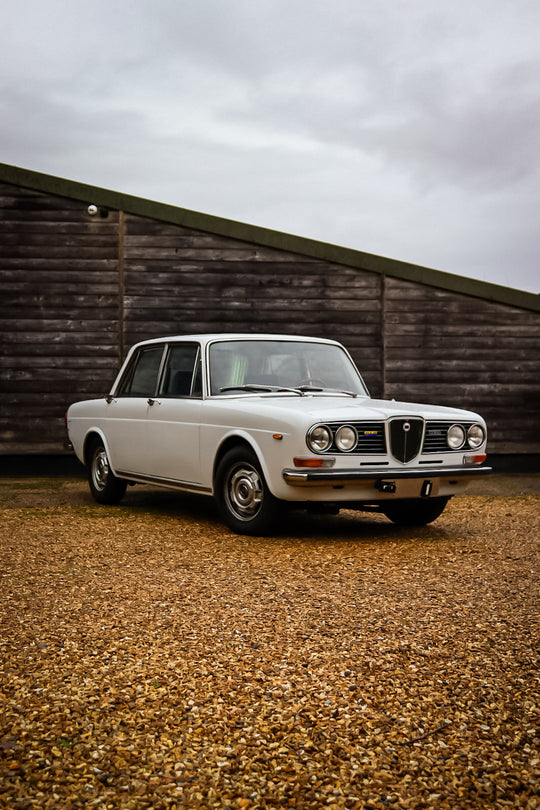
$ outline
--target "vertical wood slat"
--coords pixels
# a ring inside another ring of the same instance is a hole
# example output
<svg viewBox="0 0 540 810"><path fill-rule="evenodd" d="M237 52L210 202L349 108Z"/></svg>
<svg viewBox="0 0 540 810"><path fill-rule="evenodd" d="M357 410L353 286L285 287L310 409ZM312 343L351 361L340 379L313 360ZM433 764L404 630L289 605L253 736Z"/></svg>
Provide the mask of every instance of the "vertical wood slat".
<svg viewBox="0 0 540 810"><path fill-rule="evenodd" d="M125 353L124 338L124 302L125 296L124 273L125 239L125 215L123 211L119 211L118 214L118 354L119 366L121 363Z"/></svg>
<svg viewBox="0 0 540 810"><path fill-rule="evenodd" d="M387 364L386 360L387 356L387 336L386 313L386 277L384 274L381 279L381 363L382 382L381 385L382 391L381 395L383 399L386 399L388 395L387 370Z"/></svg>

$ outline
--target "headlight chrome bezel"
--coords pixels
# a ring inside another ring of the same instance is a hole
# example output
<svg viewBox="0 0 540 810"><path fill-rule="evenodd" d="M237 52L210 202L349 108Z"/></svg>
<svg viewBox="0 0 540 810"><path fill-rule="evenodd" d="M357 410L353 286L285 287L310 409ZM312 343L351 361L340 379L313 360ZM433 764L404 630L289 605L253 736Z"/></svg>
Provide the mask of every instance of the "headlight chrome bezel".
<svg viewBox="0 0 540 810"><path fill-rule="evenodd" d="M480 449L485 443L486 439L486 432L484 426L478 423L466 424L453 423L448 429L447 434L447 445L451 451L458 451L464 448L468 448L475 451Z"/></svg>
<svg viewBox="0 0 540 810"><path fill-rule="evenodd" d="M446 440L449 448L454 451L458 451L465 445L466 439L466 432L462 425L455 423L448 428Z"/></svg>
<svg viewBox="0 0 540 810"><path fill-rule="evenodd" d="M336 430L334 438L335 446L340 452L347 453L351 452L356 449L358 442L358 432L353 426L346 424L342 425Z"/></svg>
<svg viewBox="0 0 540 810"><path fill-rule="evenodd" d="M472 450L477 450L482 447L485 442L486 438L486 434L484 429L482 425L475 423L468 428L467 435L467 442L469 446ZM476 438L472 438L474 434L476 434Z"/></svg>
<svg viewBox="0 0 540 810"><path fill-rule="evenodd" d="M325 453L332 447L333 439L333 434L329 427L323 424L317 424L310 428L306 436L306 443L310 451L317 453ZM318 439L314 438L318 433ZM315 443L318 440L319 444Z"/></svg>

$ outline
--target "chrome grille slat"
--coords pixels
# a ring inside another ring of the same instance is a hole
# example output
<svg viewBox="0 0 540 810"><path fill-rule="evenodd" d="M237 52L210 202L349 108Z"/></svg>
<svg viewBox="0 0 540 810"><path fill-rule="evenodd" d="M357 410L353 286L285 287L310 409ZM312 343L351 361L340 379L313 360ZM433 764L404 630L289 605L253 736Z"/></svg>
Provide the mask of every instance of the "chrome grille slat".
<svg viewBox="0 0 540 810"><path fill-rule="evenodd" d="M347 454L386 454L385 423L381 421L352 421L350 422L330 422L326 424L332 431L334 437L338 428L345 424L355 428L358 434L358 442L355 448ZM332 452L340 452L333 445Z"/></svg>

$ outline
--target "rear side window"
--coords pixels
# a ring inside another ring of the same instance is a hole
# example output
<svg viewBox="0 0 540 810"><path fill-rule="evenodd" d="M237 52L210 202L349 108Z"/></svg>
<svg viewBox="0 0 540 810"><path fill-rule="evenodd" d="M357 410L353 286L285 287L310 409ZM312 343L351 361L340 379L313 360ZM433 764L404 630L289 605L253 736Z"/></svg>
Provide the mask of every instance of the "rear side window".
<svg viewBox="0 0 540 810"><path fill-rule="evenodd" d="M155 396L157 386L157 382L163 353L163 345L146 347L139 350L139 351L126 371L126 373L121 381L117 392L117 396L150 397Z"/></svg>

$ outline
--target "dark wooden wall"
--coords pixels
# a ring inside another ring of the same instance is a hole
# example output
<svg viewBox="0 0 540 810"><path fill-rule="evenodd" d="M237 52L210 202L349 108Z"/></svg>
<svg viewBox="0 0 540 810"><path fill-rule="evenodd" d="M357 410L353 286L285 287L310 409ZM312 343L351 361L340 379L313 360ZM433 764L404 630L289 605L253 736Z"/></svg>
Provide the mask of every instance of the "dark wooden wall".
<svg viewBox="0 0 540 810"><path fill-rule="evenodd" d="M160 336L165 334L234 331L306 334L343 340L362 361L362 369L370 385L379 390L382 377L381 288L379 276L260 246L127 215L125 219L124 304L125 341L130 345L145 336Z"/></svg>
<svg viewBox="0 0 540 810"><path fill-rule="evenodd" d="M118 215L113 213L106 219L92 220L86 213L86 206L69 199L31 192L14 186L0 185L0 384L2 404L0 412L0 453L39 452L62 452L64 438L63 413L74 396L95 396L105 390L118 364Z"/></svg>
<svg viewBox="0 0 540 810"><path fill-rule="evenodd" d="M540 318L539 314L373 273L122 212L110 211L106 218L88 216L87 203L0 184L0 385L3 393L0 420L0 454L63 452L63 415L69 403L106 393L129 346L139 340L169 334L232 331L291 333L324 336L342 341L351 351L373 395L467 407L480 411L489 420L491 452L540 452L538 401Z"/></svg>
<svg viewBox="0 0 540 810"><path fill-rule="evenodd" d="M387 278L385 296L385 390L387 396L409 400L467 408L481 413L488 422L490 451L501 453L540 453L540 313L395 279Z"/></svg>

